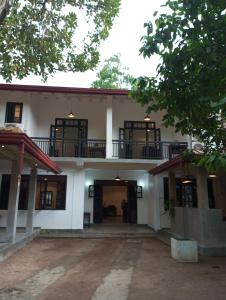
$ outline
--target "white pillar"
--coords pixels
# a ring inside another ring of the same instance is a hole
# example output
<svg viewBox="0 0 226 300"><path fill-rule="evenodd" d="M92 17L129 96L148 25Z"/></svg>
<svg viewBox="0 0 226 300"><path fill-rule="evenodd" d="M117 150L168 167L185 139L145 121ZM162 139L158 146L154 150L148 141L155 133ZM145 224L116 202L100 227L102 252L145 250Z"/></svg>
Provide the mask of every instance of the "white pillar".
<svg viewBox="0 0 226 300"><path fill-rule="evenodd" d="M156 231L161 229L161 225L160 206L160 201L159 186L160 182L159 181L159 177L160 176L156 175L154 177L154 230L156 230Z"/></svg>
<svg viewBox="0 0 226 300"><path fill-rule="evenodd" d="M112 109L112 96L107 96L106 116L106 158L112 158L113 154L113 146L112 139L113 135L112 133L113 129L113 125L112 123L113 119L112 114L113 116Z"/></svg>
<svg viewBox="0 0 226 300"><path fill-rule="evenodd" d="M85 190L85 170L81 168L77 168L74 177L73 202L72 211L72 229L83 229L84 206Z"/></svg>
<svg viewBox="0 0 226 300"><path fill-rule="evenodd" d="M192 147L192 136L191 135L187 135L187 137L188 149L190 149L191 151Z"/></svg>
<svg viewBox="0 0 226 300"><path fill-rule="evenodd" d="M27 216L27 220L26 233L30 235L31 234L33 233L33 223L35 207L36 196L37 178L37 169L35 168L31 169L31 170L29 182L29 188L28 203Z"/></svg>
<svg viewBox="0 0 226 300"><path fill-rule="evenodd" d="M201 235L201 241L202 245L204 245L209 242L208 241L209 237L208 218L208 211L209 207L208 200L208 192L207 177L207 173L205 169L203 168L197 168L196 178L197 180L197 190L198 206L200 218L200 225L198 229L200 231Z"/></svg>
<svg viewBox="0 0 226 300"><path fill-rule="evenodd" d="M7 226L6 230L7 234L7 240L10 242L14 243L16 238L17 217L18 209L19 196L21 180L20 168L20 164L19 161L12 161L11 179L10 182L9 199L8 203L7 222Z"/></svg>

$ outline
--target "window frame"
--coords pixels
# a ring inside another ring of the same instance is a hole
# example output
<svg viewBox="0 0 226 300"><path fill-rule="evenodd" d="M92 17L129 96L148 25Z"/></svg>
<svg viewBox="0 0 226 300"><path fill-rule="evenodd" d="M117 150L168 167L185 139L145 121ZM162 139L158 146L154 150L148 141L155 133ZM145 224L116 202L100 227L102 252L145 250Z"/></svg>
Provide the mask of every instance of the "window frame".
<svg viewBox="0 0 226 300"><path fill-rule="evenodd" d="M38 189L36 192L35 210L66 210L67 183L67 175L37 175L37 187L39 183L45 182L44 178L46 178L51 182L57 182L57 197L61 191L62 198L58 199L56 198L56 208L49 208L41 207L40 198L40 192L38 195ZM0 189L0 210L8 210L8 206L10 185L11 174L2 174ZM28 205L29 183L29 175L21 175L21 184L19 197L18 210L27 210ZM50 192L48 189L48 184L46 184L45 192ZM39 207L37 207L37 198L38 200ZM57 202L59 206L57 209ZM23 189L21 188L23 183ZM62 186L59 188L60 184ZM23 194L24 196L26 198L23 198ZM7 188L6 186L7 183Z"/></svg>
<svg viewBox="0 0 226 300"><path fill-rule="evenodd" d="M7 102L6 104L5 119L5 123L11 123L18 124L22 123L23 107L23 103L21 102ZM15 114L16 106L19 105L20 107L20 116L18 117L19 119L18 121L14 120L16 119ZM12 120L10 119L8 118L12 118Z"/></svg>

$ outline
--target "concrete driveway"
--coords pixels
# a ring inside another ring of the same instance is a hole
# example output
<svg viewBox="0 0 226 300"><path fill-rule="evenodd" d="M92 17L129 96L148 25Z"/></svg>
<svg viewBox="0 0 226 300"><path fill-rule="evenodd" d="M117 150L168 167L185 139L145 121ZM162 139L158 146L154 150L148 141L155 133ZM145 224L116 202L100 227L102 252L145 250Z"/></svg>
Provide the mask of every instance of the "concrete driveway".
<svg viewBox="0 0 226 300"><path fill-rule="evenodd" d="M0 299L21 300L30 300L35 299L44 300L73 300L122 300L126 299L133 300L155 300L164 299L179 300L226 299L226 258L211 258L201 257L200 262L196 264L184 264L174 261L170 256L170 248L157 239L48 239L40 238L35 240L4 262L0 263Z"/></svg>

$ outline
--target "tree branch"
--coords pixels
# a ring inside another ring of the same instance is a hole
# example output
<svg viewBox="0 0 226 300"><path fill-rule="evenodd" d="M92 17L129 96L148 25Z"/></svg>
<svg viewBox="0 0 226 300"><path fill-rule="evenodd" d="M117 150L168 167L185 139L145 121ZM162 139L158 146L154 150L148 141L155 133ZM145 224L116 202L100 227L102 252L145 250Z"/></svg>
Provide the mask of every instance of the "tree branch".
<svg viewBox="0 0 226 300"><path fill-rule="evenodd" d="M6 17L9 12L12 2L11 0L0 0L0 24L2 24Z"/></svg>

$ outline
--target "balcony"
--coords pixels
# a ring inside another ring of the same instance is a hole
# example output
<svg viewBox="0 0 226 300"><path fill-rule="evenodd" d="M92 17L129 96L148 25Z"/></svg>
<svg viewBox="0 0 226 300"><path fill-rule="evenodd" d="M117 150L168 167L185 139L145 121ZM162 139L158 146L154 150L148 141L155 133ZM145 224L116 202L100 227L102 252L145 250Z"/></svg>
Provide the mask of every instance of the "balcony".
<svg viewBox="0 0 226 300"><path fill-rule="evenodd" d="M187 143L171 142L148 142L132 141L134 142L129 141L125 141L113 140L113 157L123 158L128 159L170 159L183 152L187 147Z"/></svg>
<svg viewBox="0 0 226 300"><path fill-rule="evenodd" d="M77 157L100 158L106 158L106 140L95 140L91 139L87 140L79 140L81 141L76 140L64 139L65 140L59 139L51 140L48 138L32 138L33 141L41 148L43 152L50 156L55 157Z"/></svg>
<svg viewBox="0 0 226 300"><path fill-rule="evenodd" d="M166 159L170 159L174 157L184 151L187 147L187 143L173 142L144 142L136 141L137 142L113 140L113 158L134 159L149 159L153 160ZM35 137L31 139L41 148L43 152L50 156L55 157L76 157L99 158L106 158L106 140L95 139L81 140L66 140L58 139L52 140L48 138L35 138Z"/></svg>

